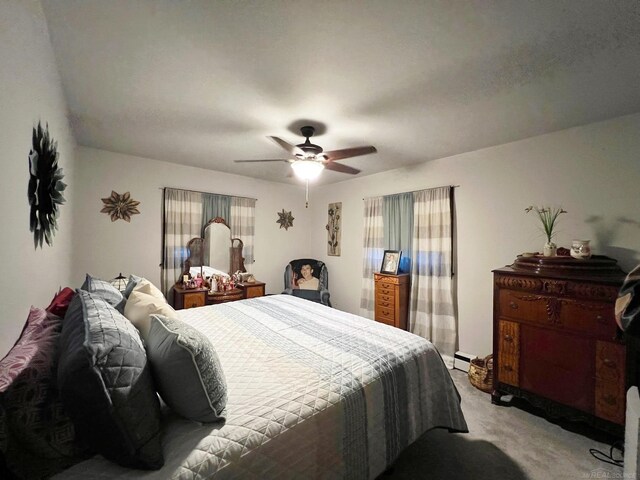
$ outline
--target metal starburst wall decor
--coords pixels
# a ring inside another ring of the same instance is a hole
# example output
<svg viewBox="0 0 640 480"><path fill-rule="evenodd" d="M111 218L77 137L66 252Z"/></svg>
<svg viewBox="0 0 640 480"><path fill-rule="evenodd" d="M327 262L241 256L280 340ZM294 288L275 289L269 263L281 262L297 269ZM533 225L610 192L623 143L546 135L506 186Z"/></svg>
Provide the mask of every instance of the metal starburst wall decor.
<svg viewBox="0 0 640 480"><path fill-rule="evenodd" d="M112 222L114 222L119 219L123 219L127 222L131 222L131 216L135 214L141 214L137 207L141 203L132 199L129 191L121 195L112 190L110 197L104 198L101 199L105 206L101 209L101 213L105 213L109 215Z"/></svg>
<svg viewBox="0 0 640 480"><path fill-rule="evenodd" d="M29 153L29 171L30 177L28 185L28 199L30 207L30 230L34 235L34 242L35 248L42 247L44 240L50 247L53 243L53 238L58 227L59 205L66 203L63 195L66 185L62 180L64 176L63 169L58 166L57 142L50 137L48 125L43 129L39 121L38 126L33 128L32 141L32 148Z"/></svg>
<svg viewBox="0 0 640 480"><path fill-rule="evenodd" d="M280 224L280 228L285 228L283 229L288 230L288 228L293 226L293 222L294 218L292 215L291 211L287 212L283 209L281 213L277 212L279 219L275 222L279 224Z"/></svg>

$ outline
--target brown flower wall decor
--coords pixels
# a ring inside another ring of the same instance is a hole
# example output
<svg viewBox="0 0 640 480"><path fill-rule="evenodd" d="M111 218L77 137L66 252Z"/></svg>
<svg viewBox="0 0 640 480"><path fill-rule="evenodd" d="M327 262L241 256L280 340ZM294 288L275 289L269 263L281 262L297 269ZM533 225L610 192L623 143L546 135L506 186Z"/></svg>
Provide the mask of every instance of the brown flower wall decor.
<svg viewBox="0 0 640 480"><path fill-rule="evenodd" d="M104 198L101 199L105 206L101 209L101 213L105 213L109 215L113 223L120 218L128 222L131 222L131 216L135 214L141 214L137 207L140 203L140 202L133 200L130 195L130 191L121 195L112 190L110 197Z"/></svg>
<svg viewBox="0 0 640 480"><path fill-rule="evenodd" d="M279 219L275 222L279 224L280 224L280 228L285 228L283 229L288 230L288 228L293 226L293 222L294 218L292 215L291 211L287 212L283 209L281 213L277 212Z"/></svg>

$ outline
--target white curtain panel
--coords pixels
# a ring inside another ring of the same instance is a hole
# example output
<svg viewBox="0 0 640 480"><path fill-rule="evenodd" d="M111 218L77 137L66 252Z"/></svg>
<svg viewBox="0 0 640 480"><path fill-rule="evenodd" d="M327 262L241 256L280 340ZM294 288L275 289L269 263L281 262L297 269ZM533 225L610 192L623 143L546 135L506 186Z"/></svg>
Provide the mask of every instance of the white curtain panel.
<svg viewBox="0 0 640 480"><path fill-rule="evenodd" d="M448 367L452 369L457 339L457 329L453 305L452 278L452 237L451 186L414 192L414 213L410 313L410 331L431 341L439 351Z"/></svg>
<svg viewBox="0 0 640 480"><path fill-rule="evenodd" d="M193 238L201 235L203 205L201 193L197 192L166 188L164 192L164 241L163 264L161 279L162 283L161 288L166 298L171 302L172 297L170 293L173 286L179 278L183 270L184 262L188 256L186 245Z"/></svg>
<svg viewBox="0 0 640 480"><path fill-rule="evenodd" d="M383 201L383 197L364 199L364 229L363 270L360 315L368 318L373 319L375 314L375 300L374 273L380 270L384 249Z"/></svg>
<svg viewBox="0 0 640 480"><path fill-rule="evenodd" d="M230 226L232 238L240 238L244 244L243 248L243 252L245 267L249 268L254 262L255 210L256 199L237 197L231 197L231 211Z"/></svg>

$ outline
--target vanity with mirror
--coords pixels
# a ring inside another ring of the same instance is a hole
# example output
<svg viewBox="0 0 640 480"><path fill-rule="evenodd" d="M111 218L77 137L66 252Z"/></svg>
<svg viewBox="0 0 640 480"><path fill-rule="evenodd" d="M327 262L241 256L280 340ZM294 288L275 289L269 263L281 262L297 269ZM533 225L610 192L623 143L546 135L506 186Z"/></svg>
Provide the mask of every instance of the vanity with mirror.
<svg viewBox="0 0 640 480"><path fill-rule="evenodd" d="M219 216L207 222L203 230L203 237L197 237L190 240L187 244L188 257L180 280L174 287L174 305L176 309L197 307L212 304L221 303L265 295L265 284L254 279L252 275L246 273L242 252L244 243L238 238L232 238L230 229L225 220Z"/></svg>

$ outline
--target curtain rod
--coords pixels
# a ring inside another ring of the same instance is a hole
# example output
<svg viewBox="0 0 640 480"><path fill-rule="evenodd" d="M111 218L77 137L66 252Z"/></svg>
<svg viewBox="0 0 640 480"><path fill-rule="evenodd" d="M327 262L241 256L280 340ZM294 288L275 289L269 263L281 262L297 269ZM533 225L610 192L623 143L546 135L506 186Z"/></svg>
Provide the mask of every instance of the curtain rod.
<svg viewBox="0 0 640 480"><path fill-rule="evenodd" d="M218 195L222 195L232 197L248 199L253 200L257 202L258 199L254 198L235 195L223 194L216 193L210 192L199 191L187 189L172 187L159 187L160 190L170 189L183 191L190 192L206 194Z"/></svg>
<svg viewBox="0 0 640 480"><path fill-rule="evenodd" d="M395 193L396 194L387 194L369 197L364 197L363 200L374 198L389 196L402 194L403 193L413 193L421 191L433 189L437 188L441 188L445 186L447 186L451 188L458 188L461 186L459 185L442 185L444 186L426 188L412 191Z"/></svg>

